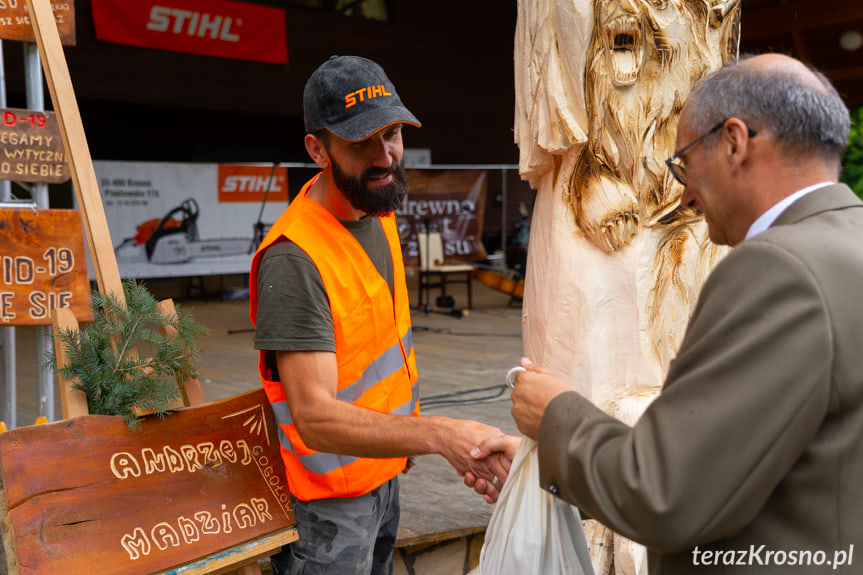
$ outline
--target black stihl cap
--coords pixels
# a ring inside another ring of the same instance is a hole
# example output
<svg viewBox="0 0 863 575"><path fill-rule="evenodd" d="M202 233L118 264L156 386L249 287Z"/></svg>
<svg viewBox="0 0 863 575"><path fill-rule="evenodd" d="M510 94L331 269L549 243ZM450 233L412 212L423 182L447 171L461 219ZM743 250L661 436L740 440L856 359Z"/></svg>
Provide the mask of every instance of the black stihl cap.
<svg viewBox="0 0 863 575"><path fill-rule="evenodd" d="M405 123L420 127L420 122L402 103L392 83L378 64L365 58L354 56L332 56L314 72L307 82L304 91L304 118L305 128L308 133L315 133L325 128L342 139L354 142L363 140L386 126L397 123Z"/></svg>

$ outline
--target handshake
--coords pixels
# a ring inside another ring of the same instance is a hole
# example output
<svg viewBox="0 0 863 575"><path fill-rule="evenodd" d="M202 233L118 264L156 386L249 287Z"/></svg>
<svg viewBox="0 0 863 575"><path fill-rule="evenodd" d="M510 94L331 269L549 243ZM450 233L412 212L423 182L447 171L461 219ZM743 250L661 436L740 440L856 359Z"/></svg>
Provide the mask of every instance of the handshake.
<svg viewBox="0 0 863 575"><path fill-rule="evenodd" d="M469 456L444 455L464 479L465 485L473 489L489 503L496 502L509 473L513 459L521 438L503 434L499 429L476 422L461 420L453 420L465 435L460 436L465 443L458 443L458 435L453 437L455 443L451 447L458 447ZM559 394L573 390L569 383L547 370L536 366L528 358L522 358L520 366L511 370L507 376L507 382L512 388L512 414L520 432L532 439L537 439L542 418L549 403Z"/></svg>
<svg viewBox="0 0 863 575"><path fill-rule="evenodd" d="M472 488L490 504L495 503L499 497L504 483L507 479L516 450L521 440L520 437L501 434L487 439L471 452L473 459L471 470L459 474L463 477L466 486Z"/></svg>
<svg viewBox="0 0 863 575"><path fill-rule="evenodd" d="M496 427L471 420L452 419L439 416L421 417L433 430L432 446L426 453L437 453L445 458L464 480L465 484L473 488L491 504L497 500L501 489L508 476L516 449L521 438L506 435ZM412 466L410 459L405 472Z"/></svg>

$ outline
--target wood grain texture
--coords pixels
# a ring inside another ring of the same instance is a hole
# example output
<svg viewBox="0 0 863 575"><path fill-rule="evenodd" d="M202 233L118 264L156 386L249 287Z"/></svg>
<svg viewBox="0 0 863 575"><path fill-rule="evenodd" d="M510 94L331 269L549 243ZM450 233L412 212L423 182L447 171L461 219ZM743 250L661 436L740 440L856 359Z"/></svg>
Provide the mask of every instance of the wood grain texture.
<svg viewBox="0 0 863 575"><path fill-rule="evenodd" d="M183 409L161 420L152 416L143 420L140 431L130 432L121 417L86 416L50 424L20 428L0 435L0 476L3 485L2 502L4 509L7 559L10 571L22 574L54 572L75 573L98 573L146 574L171 569L290 528L294 523L272 415L262 389L200 407ZM282 540L275 540L246 557L235 557L235 564L280 547Z"/></svg>
<svg viewBox="0 0 863 575"><path fill-rule="evenodd" d="M62 415L63 419L87 415L89 411L86 394L82 391L75 388L77 380L65 378L58 373L58 378ZM69 358L59 335L63 331L78 331L78 322L69 309L55 309L52 315L53 321L54 345L58 368L65 367L69 362Z"/></svg>
<svg viewBox="0 0 863 575"><path fill-rule="evenodd" d="M267 536L250 543L237 546L206 558L156 575L219 575L223 573L238 573L238 575L260 575L261 571L257 561L264 559L273 553L273 549L297 540L297 531L293 527ZM238 563L244 564L238 568Z"/></svg>
<svg viewBox="0 0 863 575"><path fill-rule="evenodd" d="M65 150L54 113L47 111L12 108L0 108L2 119L0 123L0 145L3 151L3 162L0 162L0 179L31 182L54 183L62 183L69 179Z"/></svg>
<svg viewBox="0 0 863 575"><path fill-rule="evenodd" d="M12 40L24 42L34 42L35 38L33 28L24 3L20 1L16 2L0 2L0 37L4 40ZM51 5L61 40L64 45L75 45L76 41L75 12L75 1L61 2L55 2Z"/></svg>
<svg viewBox="0 0 863 575"><path fill-rule="evenodd" d="M178 385L182 393L183 401L186 406L192 406L201 405L206 402L200 382L197 377L190 377L182 381L178 381ZM159 302L159 309L162 313L170 316L176 314L176 309L172 300L168 299ZM164 336L177 336L177 330L171 326L160 325L160 330Z"/></svg>
<svg viewBox="0 0 863 575"><path fill-rule="evenodd" d="M92 321L89 305L90 288L79 212L75 210L48 210L0 209L0 325L51 325L51 309L58 307L70 308L79 321Z"/></svg>
<svg viewBox="0 0 863 575"><path fill-rule="evenodd" d="M47 83L50 91L62 138L66 149L78 204L83 214L84 227L100 292L105 295L112 294L123 300L122 285L104 210L77 103L55 20L49 0L26 0L27 8L31 18Z"/></svg>

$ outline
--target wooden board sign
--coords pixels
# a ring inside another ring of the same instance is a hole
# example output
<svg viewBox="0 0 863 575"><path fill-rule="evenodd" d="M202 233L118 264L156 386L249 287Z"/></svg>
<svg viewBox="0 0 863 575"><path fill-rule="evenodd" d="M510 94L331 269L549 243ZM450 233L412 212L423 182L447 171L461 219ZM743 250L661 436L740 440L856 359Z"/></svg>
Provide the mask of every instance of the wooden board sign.
<svg viewBox="0 0 863 575"><path fill-rule="evenodd" d="M58 123L53 112L10 108L0 108L0 175L0 179L26 182L49 183L61 183L69 179L70 175L65 148L61 138Z"/></svg>
<svg viewBox="0 0 863 575"><path fill-rule="evenodd" d="M70 308L78 321L92 321L89 303L90 287L80 213L76 210L0 209L0 325L47 325L51 323L51 310L55 308Z"/></svg>
<svg viewBox="0 0 863 575"><path fill-rule="evenodd" d="M0 509L5 517L4 544L10 573L25 575L47 573L82 574L150 574L185 565L244 543L280 533L287 536L275 540L274 549L296 539L295 524L272 412L262 388L225 400L179 410L162 420L152 415L144 419L139 430L132 432L120 416L85 416L42 425L22 427L0 435L0 478L3 482Z"/></svg>
<svg viewBox="0 0 863 575"><path fill-rule="evenodd" d="M25 0L0 0L0 39L28 42L35 42L35 37L31 20L28 13ZM75 28L75 13L73 0L65 0L59 1L55 0L50 3L53 12L62 44L67 45L75 45L76 41Z"/></svg>

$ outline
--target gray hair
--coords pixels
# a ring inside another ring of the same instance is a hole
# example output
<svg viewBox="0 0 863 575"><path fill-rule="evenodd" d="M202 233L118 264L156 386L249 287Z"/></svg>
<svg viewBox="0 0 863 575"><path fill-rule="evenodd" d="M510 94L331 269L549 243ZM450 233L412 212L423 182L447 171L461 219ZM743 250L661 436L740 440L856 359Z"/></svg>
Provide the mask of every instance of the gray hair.
<svg viewBox="0 0 863 575"><path fill-rule="evenodd" d="M840 162L846 150L850 127L850 114L837 91L826 77L815 69L807 67L816 77L810 80L804 75L784 68L763 70L739 65L750 57L741 57L740 61L731 63L701 81L690 94L687 104L687 119L693 132L701 134L721 120L733 117L740 119L749 127L757 131L766 131L773 134L781 150L793 158L817 155L828 161Z"/></svg>

